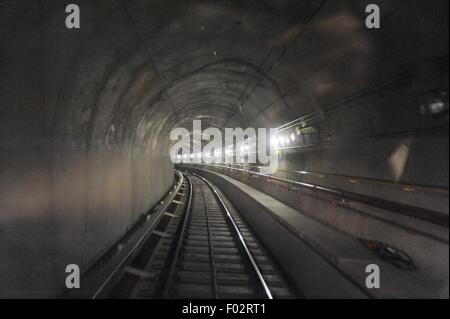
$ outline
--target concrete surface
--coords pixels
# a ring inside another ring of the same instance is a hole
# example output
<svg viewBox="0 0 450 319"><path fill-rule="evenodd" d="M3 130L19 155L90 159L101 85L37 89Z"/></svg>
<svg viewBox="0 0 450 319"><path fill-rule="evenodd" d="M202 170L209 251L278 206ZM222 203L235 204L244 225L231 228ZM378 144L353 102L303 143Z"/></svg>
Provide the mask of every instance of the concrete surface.
<svg viewBox="0 0 450 319"><path fill-rule="evenodd" d="M387 243L408 253L414 260L416 264L426 275L448 283L449 271L449 236L448 227L421 220L384 209L352 201L341 203L340 197L299 187L292 187L287 184L263 177L252 177L237 170L227 169L222 166L212 165L203 165L199 167L226 175L252 187L278 200L284 204L330 227L353 237L377 240Z"/></svg>
<svg viewBox="0 0 450 319"><path fill-rule="evenodd" d="M416 271L402 270L383 260L363 247L356 239L332 229L254 188L237 180L222 174L202 169L188 168L215 183L233 203L281 266L307 298L365 298L361 291L365 291L369 296L379 298L448 298L448 272L446 277L434 278L420 269ZM380 268L380 289L367 289L365 285L366 275L366 267L370 264L377 264Z"/></svg>
<svg viewBox="0 0 450 319"><path fill-rule="evenodd" d="M175 126L190 126L191 120L201 118L205 127L275 127L301 116L310 117L306 124L315 127L317 133L305 138L304 142L317 144L314 150L301 151L301 159L281 154L285 167L334 172L355 172L359 175L448 187L448 117L422 116L416 100L431 90L448 90L448 1L377 1L382 8L382 29L369 31L364 24L366 2L356 0L336 1L310 0L250 1L76 0L81 10L81 29L65 28L65 1L11 0L0 3L0 297L49 297L59 295L64 288L65 264L77 263L84 269L104 251L165 193L173 179L172 165L168 157L168 132ZM430 136L426 143L416 142L418 130L428 131L437 126L445 126L447 135L440 137ZM413 148L401 162L393 172L389 159L397 149ZM357 138L368 137L371 142L390 132L402 132L394 142L374 144ZM323 142L334 142L335 152L325 151ZM341 147L343 141L352 147Z"/></svg>

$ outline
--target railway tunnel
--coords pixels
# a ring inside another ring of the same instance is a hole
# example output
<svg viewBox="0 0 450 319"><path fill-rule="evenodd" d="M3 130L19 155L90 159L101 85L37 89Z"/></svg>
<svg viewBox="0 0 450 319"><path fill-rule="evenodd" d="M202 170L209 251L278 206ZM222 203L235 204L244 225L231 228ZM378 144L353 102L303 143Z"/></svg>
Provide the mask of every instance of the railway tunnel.
<svg viewBox="0 0 450 319"><path fill-rule="evenodd" d="M26 298L71 297L75 289L66 288L67 264L80 266L82 291L90 274L97 272L107 279L115 259L133 256L131 248L148 249L143 229L160 221L160 213L184 221L190 188L193 192L191 216L212 200L213 210L224 210L220 200L245 223L294 296L317 298L448 298L448 1L374 1L379 8L379 29L366 26L368 2L356 0L264 1L164 1L160 0L74 1L79 9L79 27L67 28L67 1L0 1L0 296ZM171 131L178 127L193 133L193 121L201 121L202 128L274 128L278 135L275 148L278 165L275 172L264 173L261 163L226 163L192 162L192 151L175 164L171 157ZM133 275L141 286L152 276L144 260L142 268L128 263L117 283ZM380 265L380 289L366 287L366 265ZM231 235L237 222L224 213ZM176 249L169 249L170 258L180 257ZM150 229L163 238L169 233ZM136 234L144 234L141 247L137 238ZM184 236L174 225L174 236ZM246 243L252 251L253 239ZM162 269L170 269L170 260Z"/></svg>

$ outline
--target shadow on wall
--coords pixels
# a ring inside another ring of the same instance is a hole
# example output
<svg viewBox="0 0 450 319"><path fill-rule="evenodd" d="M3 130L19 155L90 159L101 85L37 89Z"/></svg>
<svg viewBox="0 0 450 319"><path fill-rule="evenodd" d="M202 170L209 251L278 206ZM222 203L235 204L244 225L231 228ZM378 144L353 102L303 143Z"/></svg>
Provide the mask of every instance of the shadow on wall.
<svg viewBox="0 0 450 319"><path fill-rule="evenodd" d="M7 177L3 175L1 182L2 188L0 199L2 214L0 252L0 297L46 297L58 295L64 287L66 265L74 263L80 265L82 272L104 252L136 222L138 218L158 201L171 185L173 173L171 163L163 161L157 166L148 165L158 160L147 154L131 159L127 154L120 156L111 156L107 153L74 159L77 150L58 155L52 173L47 163L39 167L30 165L27 169L9 166ZM133 175L133 168L138 172Z"/></svg>

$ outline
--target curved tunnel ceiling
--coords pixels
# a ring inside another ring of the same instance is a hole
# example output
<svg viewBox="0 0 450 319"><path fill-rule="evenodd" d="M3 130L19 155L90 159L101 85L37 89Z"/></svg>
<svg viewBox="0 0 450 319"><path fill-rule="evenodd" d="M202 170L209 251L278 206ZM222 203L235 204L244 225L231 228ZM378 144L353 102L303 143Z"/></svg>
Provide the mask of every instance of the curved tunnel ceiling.
<svg viewBox="0 0 450 319"><path fill-rule="evenodd" d="M190 126L192 119L202 119L203 127L276 127L290 120L316 112L320 113L323 120L328 120L324 107L360 95L364 96L365 91L384 84L389 91L390 83L411 73L415 76L430 76L429 72L439 72L441 66L431 57L445 56L445 46L436 47L437 40L425 36L433 26L427 21L419 21L421 28L413 27L407 22L393 24L409 10L435 10L416 2L399 10L388 3L384 4L385 16L382 29L368 32L363 23L364 6L358 1L347 1L346 5L327 0L321 1L246 2L234 1L223 2L181 1L168 10L166 3L155 1L128 1L100 10L92 3L85 4L106 14L89 34L84 34L83 44L69 68L60 96L55 120L57 133L71 136L86 133L88 144L107 135L109 142L135 138L136 128L139 140L156 139L149 144L155 144L175 126ZM412 57L408 52L413 49L418 53ZM360 121L369 121L361 116ZM381 113L379 121L384 121Z"/></svg>
<svg viewBox="0 0 450 319"><path fill-rule="evenodd" d="M299 150L279 153L280 169L316 172L337 176L354 176L374 180L443 188L445 196L424 198L400 188L395 192L375 185L364 190L375 196L416 206L422 205L448 214L448 108L442 117L421 112L419 102L422 95L435 90L448 93L448 1L398 0L377 0L381 8L381 29L367 29L365 25L365 2L358 0L230 0L217 1L189 0L76 0L81 12L81 29L65 28L65 1L0 1L0 204L2 216L0 258L0 295L55 295L65 277L65 265L75 262L86 267L129 230L143 214L156 205L173 185L173 165L169 157L169 131L176 126L192 129L192 120L201 119L204 127L279 127L295 120L295 126L304 125L318 132L298 139ZM351 184L346 178L345 189L359 191L360 184ZM39 265L29 265L37 256Z"/></svg>

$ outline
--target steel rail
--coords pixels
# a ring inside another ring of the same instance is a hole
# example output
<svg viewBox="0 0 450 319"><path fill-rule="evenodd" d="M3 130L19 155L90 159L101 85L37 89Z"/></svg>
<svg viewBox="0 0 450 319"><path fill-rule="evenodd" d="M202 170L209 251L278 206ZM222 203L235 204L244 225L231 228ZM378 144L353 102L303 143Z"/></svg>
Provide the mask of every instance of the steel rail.
<svg viewBox="0 0 450 319"><path fill-rule="evenodd" d="M223 169L232 170L266 178L276 181L308 189L313 191L317 191L336 196L349 201L353 201L379 208L428 222L449 228L449 215L444 213L420 207L403 204L384 199L371 196L354 193L337 189L333 189L308 183L288 179L238 168L219 166Z"/></svg>
<svg viewBox="0 0 450 319"><path fill-rule="evenodd" d="M238 227L227 206L224 202L221 196L217 191L215 187L207 180L201 176L194 173L189 173L199 178L206 183L213 193L218 201L218 202L226 214L230 222L233 227L232 228L236 234L243 250L253 270L259 283L263 289L265 296L269 299L273 299L273 296L266 282L249 249Z"/></svg>
<svg viewBox="0 0 450 319"><path fill-rule="evenodd" d="M111 280L122 267L126 263L130 257L140 246L149 233L151 233L156 225L157 225L161 217L167 209L172 202L172 200L178 192L184 180L183 173L182 175L177 169L176 172L180 177L179 183L178 184L171 199L166 202L161 210L159 214L154 220L147 228L133 247L128 253L118 264L109 275L96 291L90 299L95 299L101 294L103 290Z"/></svg>
<svg viewBox="0 0 450 319"><path fill-rule="evenodd" d="M178 261L181 252L181 248L183 247L184 236L186 232L189 217L191 209L192 202L193 196L193 185L191 181L187 176L183 175L187 180L189 184L189 197L187 201L188 203L186 207L186 210L184 214L184 218L181 231L178 240L176 248L172 259L171 260L169 271L166 282L164 286L162 297L166 299L169 294L173 278L175 274Z"/></svg>
<svg viewBox="0 0 450 319"><path fill-rule="evenodd" d="M204 204L205 212L206 223L208 232L208 237L209 247L210 245L209 253L212 270L212 277L214 293L215 299L218 299L218 292L217 273L215 257L214 252L214 245L209 217L207 200L206 199L205 193L202 188L202 196Z"/></svg>

